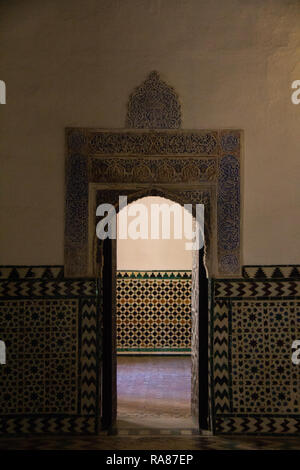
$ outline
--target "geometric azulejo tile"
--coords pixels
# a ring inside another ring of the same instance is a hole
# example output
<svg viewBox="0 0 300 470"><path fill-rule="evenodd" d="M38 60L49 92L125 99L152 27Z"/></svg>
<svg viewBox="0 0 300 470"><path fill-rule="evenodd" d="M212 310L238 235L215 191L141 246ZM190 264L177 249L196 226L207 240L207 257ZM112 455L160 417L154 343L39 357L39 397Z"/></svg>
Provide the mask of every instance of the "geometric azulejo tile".
<svg viewBox="0 0 300 470"><path fill-rule="evenodd" d="M291 346L295 338L300 338L300 300L266 300L262 301L252 300L236 300L231 302L230 316L231 344L232 404L232 411L236 413L249 413L294 414L300 411L300 374L297 368L291 361Z"/></svg>
<svg viewBox="0 0 300 470"><path fill-rule="evenodd" d="M6 364L0 367L0 434L46 433L67 434L94 434L98 425L97 411L99 406L97 387L99 382L100 360L99 347L100 315L96 279L66 279L59 276L58 267L33 267L22 268L16 267L18 277L12 268L12 277L0 279L0 339L6 342ZM33 274L43 276L38 279Z"/></svg>
<svg viewBox="0 0 300 470"><path fill-rule="evenodd" d="M117 278L117 347L119 352L189 352L191 347L191 281L190 276L179 276L177 272L166 272L166 277L161 270L152 276L150 272L126 272L122 272L122 276Z"/></svg>
<svg viewBox="0 0 300 470"><path fill-rule="evenodd" d="M1 377L0 414L13 413L77 413L77 389L76 385L78 365L76 356L78 332L77 322L79 309L78 304L78 299L72 299L48 300L0 300L0 331L1 339L6 343L6 365L1 367L0 371ZM64 389L60 391L57 383L63 384ZM55 387L55 391L51 391Z"/></svg>
<svg viewBox="0 0 300 470"><path fill-rule="evenodd" d="M264 434L280 433L299 434L300 430L300 369L291 360L292 351L291 346L294 340L300 338L300 310L299 281L289 280L256 280L229 279L212 281L211 340L211 366L212 370L211 391L213 399L213 420L215 432L229 434L233 433Z"/></svg>

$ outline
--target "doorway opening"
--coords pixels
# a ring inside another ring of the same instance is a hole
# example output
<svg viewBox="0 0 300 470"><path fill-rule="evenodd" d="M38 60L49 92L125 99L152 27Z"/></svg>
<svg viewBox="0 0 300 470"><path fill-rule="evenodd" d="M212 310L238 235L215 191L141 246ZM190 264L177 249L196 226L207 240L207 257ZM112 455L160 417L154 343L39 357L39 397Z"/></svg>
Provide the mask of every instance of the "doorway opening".
<svg viewBox="0 0 300 470"><path fill-rule="evenodd" d="M103 345L104 349L102 383L102 420L103 428L125 433L131 431L169 433L176 432L191 433L201 429L208 430L208 350L207 275L204 263L204 248L197 250L186 249L190 239L185 238L185 229L180 239L174 232L174 213L170 212L169 238L162 238L163 219L158 219L160 234L158 239L151 238L153 220L151 208L155 204L182 207L165 197L149 196L140 199L128 206L142 204L147 208L147 223L143 223L141 212L136 228L139 236L125 239L105 240L104 245L103 299L104 303ZM192 214L187 213L182 220L194 228ZM118 212L117 222L119 227L123 209ZM142 231L148 227L148 240Z"/></svg>

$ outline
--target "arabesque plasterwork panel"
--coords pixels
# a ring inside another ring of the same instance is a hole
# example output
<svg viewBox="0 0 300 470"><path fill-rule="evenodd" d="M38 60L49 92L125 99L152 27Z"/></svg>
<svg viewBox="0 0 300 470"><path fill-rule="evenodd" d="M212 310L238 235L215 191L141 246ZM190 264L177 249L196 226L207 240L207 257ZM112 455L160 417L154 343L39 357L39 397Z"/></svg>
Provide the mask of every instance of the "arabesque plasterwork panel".
<svg viewBox="0 0 300 470"><path fill-rule="evenodd" d="M110 191L117 188L125 195L127 190L136 196L143 197L157 191L165 197L172 196L171 199L181 203L203 203L196 198L205 191L209 191L205 209L210 216L209 227L205 230L209 236L205 245L210 246L209 261L210 266L209 275L213 277L224 276L232 277L241 275L241 231L240 176L241 130L146 130L142 129L106 130L72 128L67 130L66 201L65 252L65 269L68 276L96 275L94 265L91 261L95 248L95 241L90 232L94 230L91 220L91 207L95 210L96 192L90 188L101 187L102 195L104 190Z"/></svg>

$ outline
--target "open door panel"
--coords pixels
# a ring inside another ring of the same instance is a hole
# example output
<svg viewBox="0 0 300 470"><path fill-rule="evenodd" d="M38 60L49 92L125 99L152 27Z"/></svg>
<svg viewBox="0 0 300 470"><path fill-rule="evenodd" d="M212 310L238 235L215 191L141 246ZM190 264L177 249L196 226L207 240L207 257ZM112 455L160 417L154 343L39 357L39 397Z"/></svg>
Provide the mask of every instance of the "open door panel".
<svg viewBox="0 0 300 470"><path fill-rule="evenodd" d="M103 243L103 325L103 349L102 372L102 428L111 431L116 427L117 409L117 368L116 345L116 241L111 239L106 239Z"/></svg>
<svg viewBox="0 0 300 470"><path fill-rule="evenodd" d="M209 426L208 419L208 281L204 264L204 248L193 251L192 284L192 335L191 348L192 370L191 399L192 415L194 422L199 430L208 430Z"/></svg>

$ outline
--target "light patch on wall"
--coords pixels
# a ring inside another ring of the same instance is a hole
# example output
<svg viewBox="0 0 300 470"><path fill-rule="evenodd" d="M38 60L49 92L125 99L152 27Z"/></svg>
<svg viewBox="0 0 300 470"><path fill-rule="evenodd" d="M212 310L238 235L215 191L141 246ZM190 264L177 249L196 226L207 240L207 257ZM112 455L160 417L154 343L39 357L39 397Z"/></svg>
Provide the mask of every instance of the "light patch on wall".
<svg viewBox="0 0 300 470"><path fill-rule="evenodd" d="M5 365L6 363L6 347L4 341L0 341L0 364Z"/></svg>
<svg viewBox="0 0 300 470"><path fill-rule="evenodd" d="M300 80L294 80L291 86L293 90L294 88L295 90L291 96L292 103L298 105L296 104L300 104Z"/></svg>
<svg viewBox="0 0 300 470"><path fill-rule="evenodd" d="M0 80L0 104L6 104L6 85L4 81L2 80Z"/></svg>
<svg viewBox="0 0 300 470"><path fill-rule="evenodd" d="M300 364L300 340L295 340L292 345L292 349L296 349L295 350L292 355L292 360L293 364L298 365Z"/></svg>

